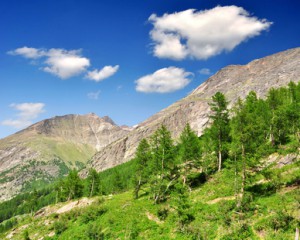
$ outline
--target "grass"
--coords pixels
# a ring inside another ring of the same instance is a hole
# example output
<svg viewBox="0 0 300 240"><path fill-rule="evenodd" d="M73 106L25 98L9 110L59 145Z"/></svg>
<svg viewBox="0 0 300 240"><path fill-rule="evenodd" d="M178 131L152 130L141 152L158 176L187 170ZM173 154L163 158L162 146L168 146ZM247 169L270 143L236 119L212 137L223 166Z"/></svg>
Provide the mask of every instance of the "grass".
<svg viewBox="0 0 300 240"><path fill-rule="evenodd" d="M52 214L42 217L36 217L28 216L20 220L14 231L14 239L21 239L26 229L32 239L49 236L43 239L150 239L260 239L293 239L295 228L299 226L300 206L300 189L298 184L288 185L291 178L299 177L299 161L279 169L270 166L270 177L268 181L273 181L279 173L279 188L270 194L262 195L256 195L250 191L246 192L247 197L242 211L237 211L235 200L229 197L234 196L234 171L226 169L213 175L202 185L194 189L189 195L190 207L189 211L193 214L194 220L182 227L179 220L177 199L175 195L162 204L154 205L147 194L142 195L138 200L133 200L132 190L120 194L98 197L96 201L90 206L79 209L75 209L63 214ZM258 172L259 177L253 176L256 180L264 177ZM0 238L5 239L6 234L0 235ZM62 206L67 203L61 203L57 206ZM219 198L219 201L211 201ZM295 176L289 173L296 173Z"/></svg>

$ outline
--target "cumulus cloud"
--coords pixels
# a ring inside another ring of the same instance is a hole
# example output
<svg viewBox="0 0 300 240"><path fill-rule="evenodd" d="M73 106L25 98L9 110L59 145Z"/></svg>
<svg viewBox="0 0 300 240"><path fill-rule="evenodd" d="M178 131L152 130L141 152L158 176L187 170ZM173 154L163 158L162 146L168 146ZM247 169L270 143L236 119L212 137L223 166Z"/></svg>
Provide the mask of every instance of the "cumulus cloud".
<svg viewBox="0 0 300 240"><path fill-rule="evenodd" d="M160 17L153 13L148 20L153 24L153 28L149 34L154 44L153 54L157 57L162 58L167 58L175 60L181 60L188 57L200 59L206 59L219 54L224 51L230 51L243 42L251 38L259 35L263 31L269 29L272 23L264 19L259 19L251 15L241 7L233 6L218 6L210 10L198 11L194 9L190 9L183 11L170 14L165 14Z"/></svg>
<svg viewBox="0 0 300 240"><path fill-rule="evenodd" d="M44 58L43 64L47 65L41 68L46 72L48 72L61 78L66 79L78 75L83 72L85 72L90 65L90 60L87 58L81 56L81 50L74 50L56 49L54 48L49 50L45 49L30 48L25 46L26 47L19 48L8 52L8 54L13 55L19 55L24 57L28 59L37 59Z"/></svg>
<svg viewBox="0 0 300 240"><path fill-rule="evenodd" d="M119 67L119 65L115 65L117 66L106 66L99 70L97 70L89 71L86 76L86 78L87 78L94 81L98 82L103 80L113 75L118 71Z"/></svg>
<svg viewBox="0 0 300 240"><path fill-rule="evenodd" d="M32 120L36 119L41 113L45 112L44 108L46 104L42 103L22 103L18 104L12 103L14 104L10 104L10 107L17 111L18 111L16 119L8 119L1 122L2 125L10 126L15 128L18 129L26 127L32 124Z"/></svg>
<svg viewBox="0 0 300 240"><path fill-rule="evenodd" d="M99 96L99 95L101 91L100 90L95 92L90 92L87 94L88 98L94 100L98 100Z"/></svg>
<svg viewBox="0 0 300 240"><path fill-rule="evenodd" d="M175 91L183 88L190 83L191 79L189 78L193 75L191 72L187 72L183 69L174 67L169 67L167 68L163 68L158 70L152 74L147 75L136 80L136 90L140 92L151 93L155 92L158 93L166 93L173 92Z"/></svg>
<svg viewBox="0 0 300 240"><path fill-rule="evenodd" d="M44 70L45 71L53 74L63 79L69 78L73 76L79 75L81 73L86 71L87 67L91 66L90 65L90 60L80 55L81 50L76 50L68 51L61 49L50 49L47 53L47 59L45 62L48 66L43 68Z"/></svg>
<svg viewBox="0 0 300 240"><path fill-rule="evenodd" d="M212 73L210 69L206 68L203 68L199 70L199 73L203 75L211 75Z"/></svg>

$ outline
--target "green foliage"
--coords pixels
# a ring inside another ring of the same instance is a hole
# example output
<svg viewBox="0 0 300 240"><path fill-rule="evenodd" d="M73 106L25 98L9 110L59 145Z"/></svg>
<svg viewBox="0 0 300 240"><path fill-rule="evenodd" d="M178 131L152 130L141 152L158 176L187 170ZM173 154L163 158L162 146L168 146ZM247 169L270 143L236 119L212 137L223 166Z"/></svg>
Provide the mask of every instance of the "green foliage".
<svg viewBox="0 0 300 240"><path fill-rule="evenodd" d="M104 240L105 238L105 233L103 231L102 227L96 222L91 222L87 227L85 234L88 239L95 240Z"/></svg>
<svg viewBox="0 0 300 240"><path fill-rule="evenodd" d="M23 234L23 239L26 240L31 240L31 237L30 239L28 230L25 230Z"/></svg>
<svg viewBox="0 0 300 240"><path fill-rule="evenodd" d="M81 216L81 221L84 223L88 223L88 222L96 220L99 217L107 212L107 209L102 206L97 205L93 205L91 206L85 210L85 211Z"/></svg>
<svg viewBox="0 0 300 240"><path fill-rule="evenodd" d="M99 194L101 188L100 177L96 170L92 168L89 171L89 173L87 179L87 195L90 197L94 196L98 194Z"/></svg>
<svg viewBox="0 0 300 240"><path fill-rule="evenodd" d="M230 140L229 131L230 130L229 125L229 116L227 107L228 103L223 93L217 92L212 98L212 103L210 103L212 114L210 116L211 122L212 120L211 126L206 132L211 139L213 149L217 155L218 161L218 171L220 171L222 167L222 161L227 155L228 148L228 144Z"/></svg>
<svg viewBox="0 0 300 240"><path fill-rule="evenodd" d="M61 215L52 216L55 222L49 227L37 224L38 220L30 224L39 229L28 228L33 237L40 229L56 230L53 239L261 239L289 239L293 237L294 230L299 224L298 216L300 203L299 195L299 152L300 94L300 84L290 83L287 88L271 89L266 100L259 99L254 92L250 92L245 100L239 100L233 110L231 119L228 118L227 103L224 95L218 93L213 97L211 118L212 124L199 139L188 124L180 136L178 144L171 138L171 134L165 126L161 126L148 140L143 139L139 144L134 160L99 173L91 169L86 180L80 179L76 170L72 171L54 187L44 191L36 190L0 204L0 229L2 233L17 225L28 224L33 218L25 220L10 217L17 214L32 213L41 207L55 202L55 200L64 201L85 196L90 197L103 194L102 201L81 209L76 209ZM297 157L284 167L275 166L276 162L266 167L259 162L274 151L281 154L292 153ZM222 171L216 171L220 165L220 151L222 159ZM132 191L134 191L137 200L132 201Z"/></svg>
<svg viewBox="0 0 300 240"><path fill-rule="evenodd" d="M62 219L55 221L53 225L53 227L55 231L56 234L59 235L63 233L63 232L67 230L68 226L67 221L63 220L65 219Z"/></svg>
<svg viewBox="0 0 300 240"><path fill-rule="evenodd" d="M84 186L82 181L78 174L77 170L71 170L66 178L62 180L60 180L56 187L59 197L62 201L68 201L75 198L79 198L79 197L83 196L83 190Z"/></svg>
<svg viewBox="0 0 300 240"><path fill-rule="evenodd" d="M150 146L147 140L146 139L142 139L137 149L135 156L136 164L135 173L133 177L134 185L135 185L134 190L134 197L137 199L139 195L139 191L141 190L142 186L146 184L147 183L147 179L150 173L149 170L149 161L150 163L152 157L151 155Z"/></svg>

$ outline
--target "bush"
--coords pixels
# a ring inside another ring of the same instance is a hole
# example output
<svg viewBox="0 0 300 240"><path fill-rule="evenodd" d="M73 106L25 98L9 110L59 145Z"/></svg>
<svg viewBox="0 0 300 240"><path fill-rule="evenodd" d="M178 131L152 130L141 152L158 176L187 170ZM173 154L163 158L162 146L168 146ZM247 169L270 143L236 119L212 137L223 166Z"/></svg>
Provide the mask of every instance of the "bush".
<svg viewBox="0 0 300 240"><path fill-rule="evenodd" d="M53 226L56 234L59 235L64 232L68 228L67 221L61 220L57 220L59 221L55 221Z"/></svg>
<svg viewBox="0 0 300 240"><path fill-rule="evenodd" d="M167 218L169 210L166 208L161 208L157 210L157 215L160 220L165 220Z"/></svg>
<svg viewBox="0 0 300 240"><path fill-rule="evenodd" d="M100 240L105 239L105 235L102 228L99 223L94 222L94 223L89 224L86 231L85 230L85 234L88 238L89 239L96 240Z"/></svg>
<svg viewBox="0 0 300 240"><path fill-rule="evenodd" d="M107 209L101 206L97 206L93 205L91 206L85 210L81 217L83 223L88 223L88 222L96 220L99 217L107 212Z"/></svg>

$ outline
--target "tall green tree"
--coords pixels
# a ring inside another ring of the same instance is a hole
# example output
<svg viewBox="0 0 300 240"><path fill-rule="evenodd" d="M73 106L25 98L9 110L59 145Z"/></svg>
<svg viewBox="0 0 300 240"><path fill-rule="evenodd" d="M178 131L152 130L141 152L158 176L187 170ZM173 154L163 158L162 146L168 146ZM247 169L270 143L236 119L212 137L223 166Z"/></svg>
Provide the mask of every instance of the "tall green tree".
<svg viewBox="0 0 300 240"><path fill-rule="evenodd" d="M170 131L163 125L151 136L151 148L152 160L150 166L150 168L153 173L151 182L151 186L152 190L154 202L157 203L163 201L168 193L170 187L174 182L175 177L173 173L176 165L175 162L175 147L171 135Z"/></svg>
<svg viewBox="0 0 300 240"><path fill-rule="evenodd" d="M100 184L100 178L97 172L94 168L91 168L89 171L87 179L87 189L89 197L91 197L97 195L99 193L101 185Z"/></svg>
<svg viewBox="0 0 300 240"><path fill-rule="evenodd" d="M267 123L269 119L268 116L264 110L266 110L266 104L263 100L259 100L255 92L250 92L246 98L244 102L240 98L234 108L234 115L231 121L231 130L232 146L234 154L234 158L240 159L241 165L242 178L240 194L241 198L238 204L240 206L244 196L247 174L248 169L253 167L258 164L258 160L266 151L268 125Z"/></svg>
<svg viewBox="0 0 300 240"><path fill-rule="evenodd" d="M186 184L187 176L191 168L196 167L196 166L199 162L201 155L201 150L200 143L199 139L197 135L191 128L189 124L187 124L181 134L179 140L179 155L180 163L183 164L183 183Z"/></svg>
<svg viewBox="0 0 300 240"><path fill-rule="evenodd" d="M69 201L69 200L81 197L83 194L83 188L84 188L82 180L79 176L77 170L71 170L66 178L58 183L58 185L56 188L58 189L60 198L61 200L65 200Z"/></svg>
<svg viewBox="0 0 300 240"><path fill-rule="evenodd" d="M229 124L228 103L226 99L224 94L220 92L217 92L212 98L212 103L209 104L211 109L212 113L210 116L212 123L209 131L212 139L215 150L217 154L218 160L218 171L220 171L222 167L222 163L225 153L226 155L227 149L227 143L229 140L229 135L230 129Z"/></svg>
<svg viewBox="0 0 300 240"><path fill-rule="evenodd" d="M138 146L138 147L135 154L136 168L134 176L134 186L135 184L134 191L134 196L136 200L138 197L139 192L141 188L148 180L150 172L148 170L148 164L151 158L150 146L147 140L146 139L142 139Z"/></svg>

